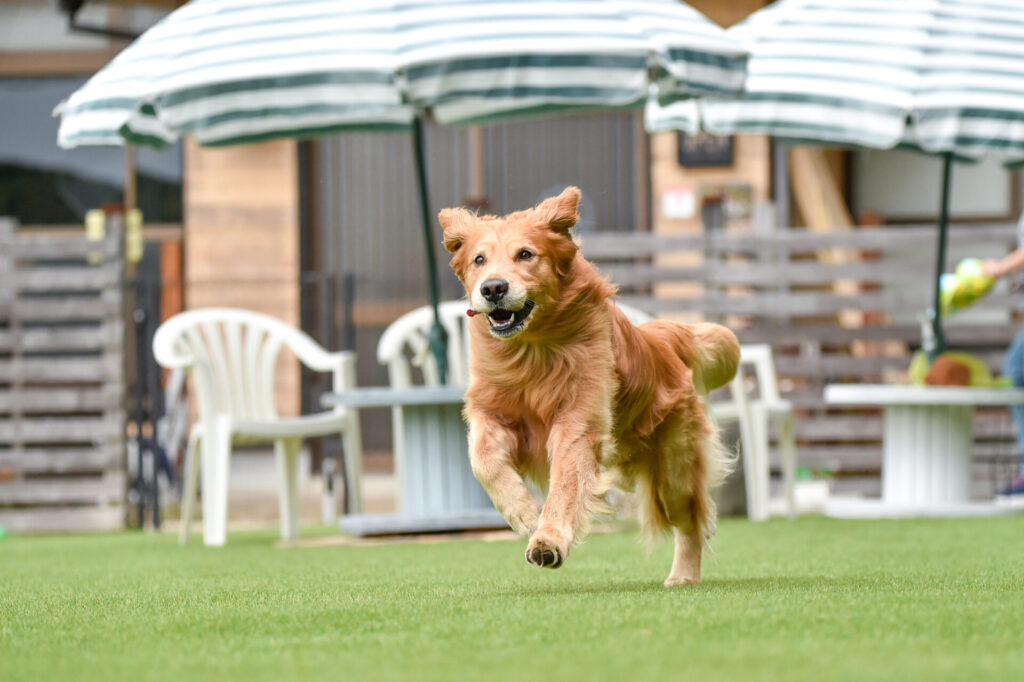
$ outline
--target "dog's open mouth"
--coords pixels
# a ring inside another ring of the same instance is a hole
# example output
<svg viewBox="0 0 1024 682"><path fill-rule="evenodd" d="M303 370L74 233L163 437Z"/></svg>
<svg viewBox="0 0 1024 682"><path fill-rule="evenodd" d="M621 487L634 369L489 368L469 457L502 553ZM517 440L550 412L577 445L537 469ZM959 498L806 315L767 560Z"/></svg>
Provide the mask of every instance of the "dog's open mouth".
<svg viewBox="0 0 1024 682"><path fill-rule="evenodd" d="M504 337L512 336L523 329L535 305L533 301L528 300L521 309L515 311L499 308L493 310L487 314L491 333L497 336Z"/></svg>

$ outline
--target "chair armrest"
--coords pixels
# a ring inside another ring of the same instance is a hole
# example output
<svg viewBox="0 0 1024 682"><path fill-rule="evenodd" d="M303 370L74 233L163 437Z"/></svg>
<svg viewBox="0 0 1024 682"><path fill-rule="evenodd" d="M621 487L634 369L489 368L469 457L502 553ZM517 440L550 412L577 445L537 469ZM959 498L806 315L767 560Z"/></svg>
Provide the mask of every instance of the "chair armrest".
<svg viewBox="0 0 1024 682"><path fill-rule="evenodd" d="M783 399L766 402L756 401L754 403L761 405L767 412L770 416L780 416L791 415L793 412L793 405L791 401Z"/></svg>
<svg viewBox="0 0 1024 682"><path fill-rule="evenodd" d="M285 344L296 356L303 365L315 371L332 373L332 391L337 392L356 387L356 354L352 351L328 351L321 346L300 330L289 328L285 334L284 339ZM343 412L345 408L335 408L334 412Z"/></svg>
<svg viewBox="0 0 1024 682"><path fill-rule="evenodd" d="M332 370L332 388L335 393L350 389L356 388L356 354L351 351L342 351L329 354L335 359L335 364Z"/></svg>
<svg viewBox="0 0 1024 682"><path fill-rule="evenodd" d="M185 332L185 327L177 318L171 318L159 326L154 335L152 349L156 362L162 367L168 369L188 369L195 364L196 360L192 353L183 350L179 341Z"/></svg>
<svg viewBox="0 0 1024 682"><path fill-rule="evenodd" d="M289 348L303 365L315 371L322 372L332 372L345 363L350 356L354 359L354 353L350 351L328 351L318 344L303 331L288 327L283 334L284 345Z"/></svg>

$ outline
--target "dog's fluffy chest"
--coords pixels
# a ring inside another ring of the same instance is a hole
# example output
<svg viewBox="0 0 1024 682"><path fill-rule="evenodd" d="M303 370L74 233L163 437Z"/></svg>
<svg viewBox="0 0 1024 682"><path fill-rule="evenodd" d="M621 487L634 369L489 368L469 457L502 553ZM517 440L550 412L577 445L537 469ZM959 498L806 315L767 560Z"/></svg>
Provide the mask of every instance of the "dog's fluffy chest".
<svg viewBox="0 0 1024 682"><path fill-rule="evenodd" d="M550 425L558 414L577 404L581 396L594 395L587 389L597 385L605 385L613 372L610 360L589 362L582 366L559 356L546 357L538 356L521 358L506 365L498 372L492 365L481 372L474 374L472 396L476 403L485 403L489 409L522 421Z"/></svg>

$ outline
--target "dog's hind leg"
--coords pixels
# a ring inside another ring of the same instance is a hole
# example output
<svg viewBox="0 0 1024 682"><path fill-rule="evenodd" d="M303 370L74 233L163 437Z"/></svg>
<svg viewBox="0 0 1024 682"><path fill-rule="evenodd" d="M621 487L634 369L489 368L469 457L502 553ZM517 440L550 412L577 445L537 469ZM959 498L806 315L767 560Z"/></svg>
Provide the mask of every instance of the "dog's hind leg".
<svg viewBox="0 0 1024 682"><path fill-rule="evenodd" d="M704 539L694 523L673 527L675 546L674 557L670 574L664 582L665 587L690 584L698 584L701 580L701 567L702 547Z"/></svg>
<svg viewBox="0 0 1024 682"><path fill-rule="evenodd" d="M711 494L712 489L728 471L728 460L721 446L714 428L690 412L669 431L652 486L663 513L659 520L664 525L672 528L675 544L675 551L671 571L664 584L668 586L695 584L701 582L701 558L703 545L715 532L717 518L715 504Z"/></svg>
<svg viewBox="0 0 1024 682"><path fill-rule="evenodd" d="M470 460L474 474L490 497L495 506L517 533L528 536L536 531L540 514L540 505L530 492L515 465L515 458L517 439L515 433L499 422L482 418L473 418L470 422Z"/></svg>

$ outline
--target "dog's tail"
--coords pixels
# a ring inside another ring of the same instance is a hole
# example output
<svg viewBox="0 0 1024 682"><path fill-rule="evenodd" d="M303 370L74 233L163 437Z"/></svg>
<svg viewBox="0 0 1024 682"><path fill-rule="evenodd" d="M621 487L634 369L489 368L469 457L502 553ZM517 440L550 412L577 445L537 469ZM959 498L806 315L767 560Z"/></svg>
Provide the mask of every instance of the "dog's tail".
<svg viewBox="0 0 1024 682"><path fill-rule="evenodd" d="M687 364L694 371L695 377L706 393L725 385L732 380L737 371L740 357L740 349L738 339L732 331L721 325L710 323L702 323L689 326L694 336L695 358Z"/></svg>
<svg viewBox="0 0 1024 682"><path fill-rule="evenodd" d="M701 323L684 325L663 321L651 321L641 327L671 345L673 351L693 373L694 384L704 397L711 391L726 385L735 375L739 365L740 349L738 340L733 332L724 326L712 323Z"/></svg>

